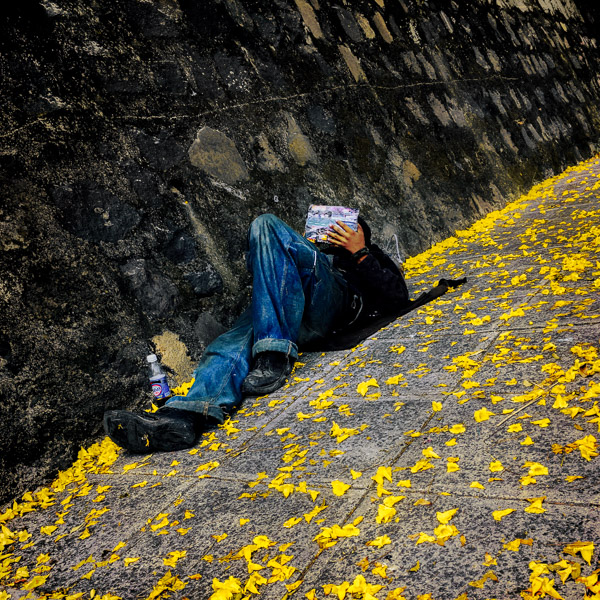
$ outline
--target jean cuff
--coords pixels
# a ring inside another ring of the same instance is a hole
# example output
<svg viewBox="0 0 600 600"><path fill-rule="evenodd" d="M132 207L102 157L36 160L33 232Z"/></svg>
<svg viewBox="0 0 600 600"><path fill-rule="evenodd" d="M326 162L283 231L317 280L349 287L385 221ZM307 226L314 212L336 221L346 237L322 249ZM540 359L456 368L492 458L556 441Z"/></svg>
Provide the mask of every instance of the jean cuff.
<svg viewBox="0 0 600 600"><path fill-rule="evenodd" d="M270 338L266 338L259 340L253 345L252 352L253 359L259 353L267 351L273 351L282 353L295 359L298 359L298 349L297 345L289 340Z"/></svg>
<svg viewBox="0 0 600 600"><path fill-rule="evenodd" d="M225 420L226 415L222 408L218 405L202 400L187 399L181 396L174 396L165 402L165 406L196 413L206 417L213 418L222 424Z"/></svg>

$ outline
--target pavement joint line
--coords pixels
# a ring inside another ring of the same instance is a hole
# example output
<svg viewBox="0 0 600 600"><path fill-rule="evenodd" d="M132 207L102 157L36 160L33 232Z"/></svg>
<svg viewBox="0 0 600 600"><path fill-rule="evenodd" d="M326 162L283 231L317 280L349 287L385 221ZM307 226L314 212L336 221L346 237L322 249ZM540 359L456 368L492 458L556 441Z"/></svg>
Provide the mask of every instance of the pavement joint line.
<svg viewBox="0 0 600 600"><path fill-rule="evenodd" d="M478 500L497 500L516 501L524 503L529 501L523 497L503 494L493 495L480 495L457 491L438 491L427 488L410 488L402 488L398 490L403 494L407 496L411 495L414 497L425 495L430 495L448 498L455 496L457 497L472 498ZM591 506L600 508L600 501L588 500L590 501L569 501L551 500L546 498L544 503L548 505L567 506L574 506L586 508ZM540 490L536 490L538 493Z"/></svg>

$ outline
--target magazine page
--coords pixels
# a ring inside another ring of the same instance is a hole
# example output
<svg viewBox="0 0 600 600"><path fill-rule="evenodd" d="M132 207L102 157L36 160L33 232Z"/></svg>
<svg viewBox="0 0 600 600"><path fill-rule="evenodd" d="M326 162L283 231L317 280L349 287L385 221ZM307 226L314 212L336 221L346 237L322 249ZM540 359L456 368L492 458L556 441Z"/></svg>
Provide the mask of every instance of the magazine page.
<svg viewBox="0 0 600 600"><path fill-rule="evenodd" d="M314 242L327 242L327 235L331 230L331 226L340 220L354 231L358 230L358 220L359 210L341 206L317 205L310 205L305 226L305 237Z"/></svg>

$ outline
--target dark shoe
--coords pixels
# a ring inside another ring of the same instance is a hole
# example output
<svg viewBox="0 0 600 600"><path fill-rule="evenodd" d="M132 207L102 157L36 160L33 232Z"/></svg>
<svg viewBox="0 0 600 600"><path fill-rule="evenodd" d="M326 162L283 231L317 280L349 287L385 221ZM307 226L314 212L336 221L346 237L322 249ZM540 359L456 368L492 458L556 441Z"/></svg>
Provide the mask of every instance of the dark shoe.
<svg viewBox="0 0 600 600"><path fill-rule="evenodd" d="M283 386L293 367L294 360L280 352L267 351L258 354L256 358L253 370L249 373L242 385L242 393L248 395L263 395L268 394L278 389Z"/></svg>
<svg viewBox="0 0 600 600"><path fill-rule="evenodd" d="M173 451L188 448L194 445L196 438L196 415L192 412L168 407L164 407L153 413L136 414L128 411L118 410L107 411L104 416L104 428L107 435L118 445L134 453L143 454L158 451Z"/></svg>

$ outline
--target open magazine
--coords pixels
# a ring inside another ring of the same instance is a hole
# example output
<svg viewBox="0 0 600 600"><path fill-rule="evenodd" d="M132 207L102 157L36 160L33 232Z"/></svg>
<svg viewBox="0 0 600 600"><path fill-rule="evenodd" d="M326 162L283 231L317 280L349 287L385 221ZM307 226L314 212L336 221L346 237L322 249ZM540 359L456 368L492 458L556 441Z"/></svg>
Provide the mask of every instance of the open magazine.
<svg viewBox="0 0 600 600"><path fill-rule="evenodd" d="M341 206L315 205L310 205L307 216L305 227L305 237L309 240L315 242L327 242L327 237L332 225L336 224L337 221L341 221L356 232L358 228L358 222L359 210Z"/></svg>

